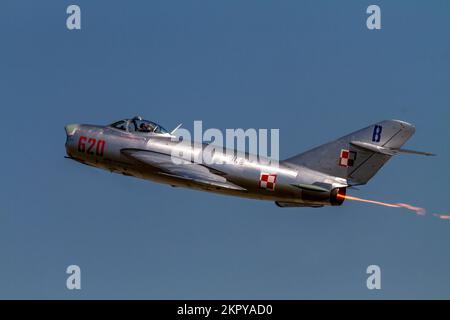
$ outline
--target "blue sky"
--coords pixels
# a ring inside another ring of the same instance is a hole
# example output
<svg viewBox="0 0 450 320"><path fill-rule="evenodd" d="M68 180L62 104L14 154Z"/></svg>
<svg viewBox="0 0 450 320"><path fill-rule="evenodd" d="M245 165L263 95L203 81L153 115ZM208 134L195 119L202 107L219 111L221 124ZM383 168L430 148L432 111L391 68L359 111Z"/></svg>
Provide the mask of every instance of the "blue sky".
<svg viewBox="0 0 450 320"><path fill-rule="evenodd" d="M431 213L450 214L448 183L450 80L450 3L446 1L191 1L10 1L3 1L0 16L0 93L3 171L0 198L0 298L127 298L148 299L181 298L331 299L450 298L450 222L432 218ZM415 124L417 132L405 147L438 153L434 158L403 155L394 158L365 186L351 195L390 202L406 202L428 209L429 216L418 217L408 211L348 202L341 207L280 209L270 202L261 202L180 189L113 174L65 160L65 123L103 124L139 114L170 129L182 122L191 129L194 120L202 120L205 128L280 128L280 158L285 158L383 119L401 119ZM72 263L82 267L82 291L67 291L65 270ZM66 30L66 7L75 2L82 10L82 31ZM382 12L382 30L370 32L366 27L366 7L378 3ZM382 290L366 289L366 268L373 263L382 269Z"/></svg>

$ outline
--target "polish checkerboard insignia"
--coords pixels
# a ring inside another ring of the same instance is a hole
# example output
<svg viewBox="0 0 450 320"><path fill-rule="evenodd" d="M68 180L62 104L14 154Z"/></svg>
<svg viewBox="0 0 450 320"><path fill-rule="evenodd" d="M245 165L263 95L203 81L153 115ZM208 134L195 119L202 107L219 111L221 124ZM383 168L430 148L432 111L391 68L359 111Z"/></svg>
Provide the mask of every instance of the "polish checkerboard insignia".
<svg viewBox="0 0 450 320"><path fill-rule="evenodd" d="M351 167L353 166L356 159L357 152L346 150L347 149L342 149L340 153L339 164L340 166L345 167Z"/></svg>
<svg viewBox="0 0 450 320"><path fill-rule="evenodd" d="M260 178L259 184L260 188L261 188L273 191L275 188L277 176L276 174L261 173Z"/></svg>

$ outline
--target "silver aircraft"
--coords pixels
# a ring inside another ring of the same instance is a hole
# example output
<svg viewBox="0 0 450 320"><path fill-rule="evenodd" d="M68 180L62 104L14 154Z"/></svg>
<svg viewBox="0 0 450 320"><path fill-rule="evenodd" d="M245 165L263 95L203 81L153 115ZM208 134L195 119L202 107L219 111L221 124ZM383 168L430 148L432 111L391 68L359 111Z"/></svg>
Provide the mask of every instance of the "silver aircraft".
<svg viewBox="0 0 450 320"><path fill-rule="evenodd" d="M174 134L178 127L170 133L158 124L138 117L118 121L106 126L72 124L65 126L67 137L66 146L67 157L82 163L114 172L167 184L176 187L185 187L212 192L249 198L274 201L279 207L320 207L326 205L341 205L344 201L347 187L366 184L385 163L394 155L401 153L431 155L433 154L400 148L413 134L416 129L411 124L397 120L388 120L377 123L305 152L273 164L270 159L259 157L249 157L248 153L224 149L215 150L214 157L228 159L207 164L196 161L174 161L174 148L179 148L180 142ZM198 149L202 150L208 145L192 142L183 153L194 154Z"/></svg>

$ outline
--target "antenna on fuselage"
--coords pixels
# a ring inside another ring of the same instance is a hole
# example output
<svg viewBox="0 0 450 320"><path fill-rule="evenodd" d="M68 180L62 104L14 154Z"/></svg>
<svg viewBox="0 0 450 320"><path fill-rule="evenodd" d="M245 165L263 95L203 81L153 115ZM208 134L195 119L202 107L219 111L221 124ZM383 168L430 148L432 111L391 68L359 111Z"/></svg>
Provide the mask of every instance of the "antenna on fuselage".
<svg viewBox="0 0 450 320"><path fill-rule="evenodd" d="M177 127L173 129L170 133L172 136L182 125L182 123L180 123Z"/></svg>

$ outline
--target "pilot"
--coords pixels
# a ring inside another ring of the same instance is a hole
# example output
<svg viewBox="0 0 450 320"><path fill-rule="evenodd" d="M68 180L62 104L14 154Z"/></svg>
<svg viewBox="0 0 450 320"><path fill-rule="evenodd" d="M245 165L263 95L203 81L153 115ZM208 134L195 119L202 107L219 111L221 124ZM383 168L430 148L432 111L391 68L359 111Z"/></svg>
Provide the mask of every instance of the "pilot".
<svg viewBox="0 0 450 320"><path fill-rule="evenodd" d="M150 132L150 130L149 125L145 123L141 123L139 129L139 131L144 132Z"/></svg>

